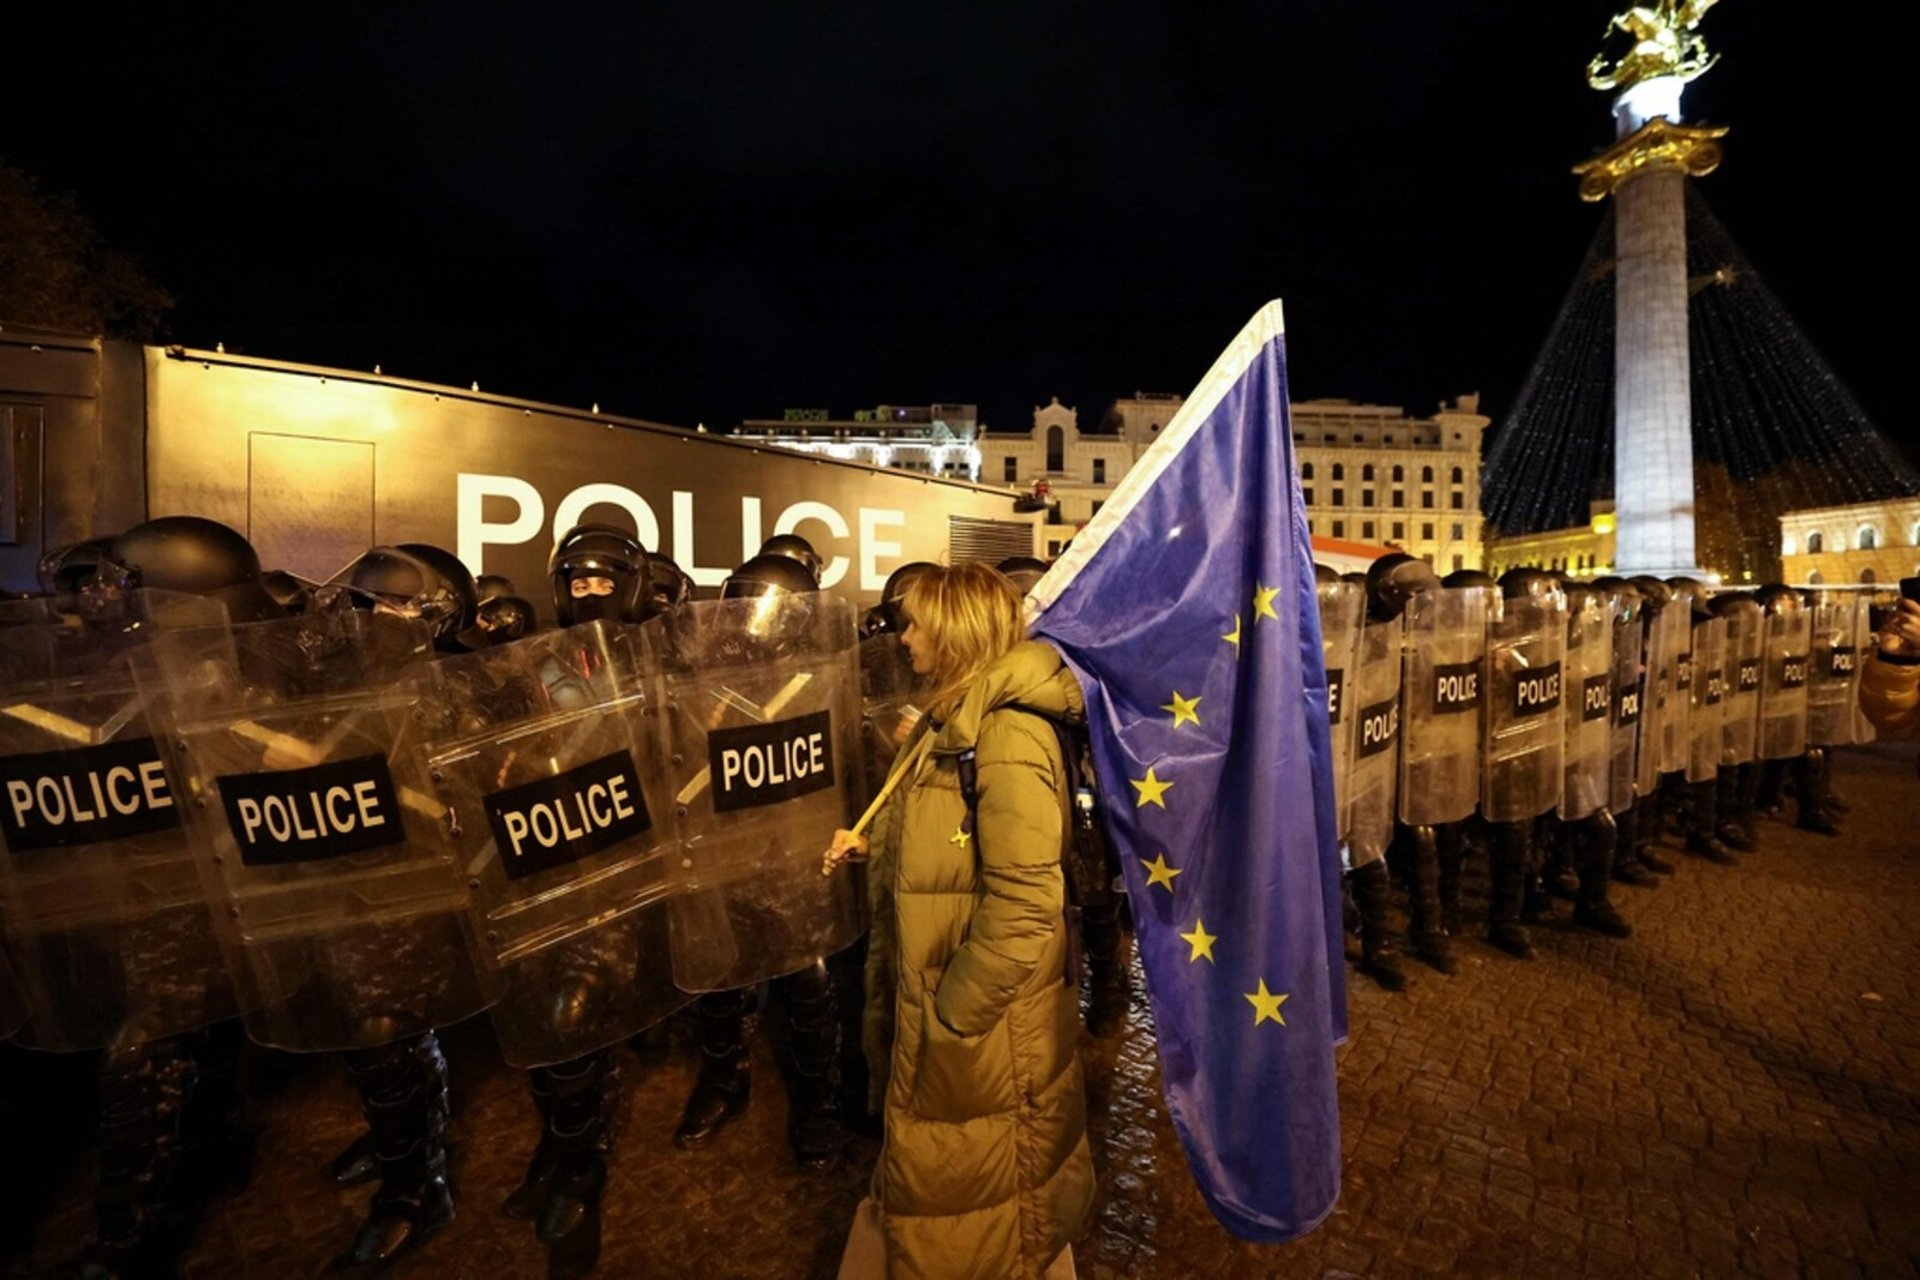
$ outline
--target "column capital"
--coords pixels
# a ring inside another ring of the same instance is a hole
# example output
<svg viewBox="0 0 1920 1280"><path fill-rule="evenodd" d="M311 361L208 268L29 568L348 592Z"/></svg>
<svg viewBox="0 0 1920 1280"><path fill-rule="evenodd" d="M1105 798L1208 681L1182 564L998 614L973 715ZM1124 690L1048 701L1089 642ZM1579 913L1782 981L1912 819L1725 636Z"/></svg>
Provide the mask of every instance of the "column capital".
<svg viewBox="0 0 1920 1280"><path fill-rule="evenodd" d="M1644 172L1663 169L1678 170L1692 177L1704 176L1717 168L1723 155L1719 140L1727 134L1728 127L1675 124L1662 117L1655 119L1591 159L1573 167L1572 172L1580 178L1579 192L1583 201L1597 202L1614 193L1621 185Z"/></svg>

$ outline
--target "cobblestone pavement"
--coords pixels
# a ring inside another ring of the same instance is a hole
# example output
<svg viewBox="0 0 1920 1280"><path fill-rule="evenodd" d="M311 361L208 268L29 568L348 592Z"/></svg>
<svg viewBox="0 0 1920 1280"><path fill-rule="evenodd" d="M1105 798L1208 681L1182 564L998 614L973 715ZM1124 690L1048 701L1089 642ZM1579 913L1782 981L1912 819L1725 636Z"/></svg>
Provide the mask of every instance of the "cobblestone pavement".
<svg viewBox="0 0 1920 1280"><path fill-rule="evenodd" d="M1555 925L1538 928L1539 958L1522 964L1468 940L1453 978L1416 968L1411 990L1395 997L1353 980L1351 1041L1339 1054L1346 1185L1336 1212L1320 1230L1292 1246L1248 1246L1215 1226L1194 1189L1164 1114L1143 1005L1121 1039L1087 1045L1100 1205L1075 1254L1084 1277L1712 1275L1913 1276L1920 1265L1920 785L1911 747L1844 751L1836 777L1853 808L1837 841L1766 824L1762 850L1729 869L1681 856L1679 873L1651 890L1615 890L1637 933L1622 943ZM680 1039L656 1059L627 1055L625 1127L609 1190L603 1276L830 1277L876 1147L855 1138L845 1168L810 1178L792 1168L783 1141L785 1102L766 1032L761 1031L753 1108L705 1152L680 1153L667 1140L693 1076L693 1050ZM215 1206L186 1265L188 1276L311 1275L351 1233L368 1192L335 1192L319 1170L356 1131L358 1117L337 1063L263 1055L255 1079L261 1155L250 1187ZM522 1077L498 1065L483 1021L453 1031L459 1218L392 1276L543 1276L545 1259L529 1228L496 1212L533 1146L535 1120ZM90 1161L82 1152L51 1161L33 1248L9 1274L48 1274L85 1238Z"/></svg>

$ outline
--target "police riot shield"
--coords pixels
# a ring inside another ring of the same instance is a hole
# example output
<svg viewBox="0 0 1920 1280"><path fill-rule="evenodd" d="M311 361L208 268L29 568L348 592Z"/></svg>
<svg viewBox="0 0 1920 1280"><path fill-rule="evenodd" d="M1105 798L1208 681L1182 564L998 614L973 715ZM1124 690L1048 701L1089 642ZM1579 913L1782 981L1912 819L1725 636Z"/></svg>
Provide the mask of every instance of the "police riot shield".
<svg viewBox="0 0 1920 1280"><path fill-rule="evenodd" d="M1777 760L1799 758L1807 746L1808 714L1808 686L1811 638L1811 615L1805 608L1782 612L1768 612L1763 631L1764 654L1761 671L1759 758Z"/></svg>
<svg viewBox="0 0 1920 1280"><path fill-rule="evenodd" d="M927 679L914 673L909 652L895 633L882 633L862 641L859 646L861 717L860 727L862 800L881 790L902 748L922 718L929 689Z"/></svg>
<svg viewBox="0 0 1920 1280"><path fill-rule="evenodd" d="M1321 583L1317 589L1328 703L1330 753L1333 764L1337 837L1344 842L1348 836L1350 780L1353 761L1354 719L1345 712L1349 684L1357 662L1364 601L1364 588L1355 582Z"/></svg>
<svg viewBox="0 0 1920 1280"><path fill-rule="evenodd" d="M1724 665L1726 686L1723 704L1722 765L1739 765L1752 762L1757 758L1766 615L1756 603L1744 599L1739 606L1722 613L1726 626Z"/></svg>
<svg viewBox="0 0 1920 1280"><path fill-rule="evenodd" d="M1636 796L1636 773L1643 720L1644 686L1643 650L1647 617L1638 601L1618 611L1610 649L1613 675L1610 726L1608 806L1615 815L1631 809Z"/></svg>
<svg viewBox="0 0 1920 1280"><path fill-rule="evenodd" d="M1690 747L1687 774L1689 782L1702 782L1716 779L1723 754L1727 683L1725 666L1726 620L1715 616L1705 620L1697 620L1691 629L1693 666L1689 717Z"/></svg>
<svg viewBox="0 0 1920 1280"><path fill-rule="evenodd" d="M1878 731L1866 714L1859 697L1859 688L1866 662L1878 647L1878 638L1873 627L1871 598L1863 593L1858 597L1855 615L1855 660L1853 678L1853 695L1850 700L1853 711L1852 742L1869 743L1878 739Z"/></svg>
<svg viewBox="0 0 1920 1280"><path fill-rule="evenodd" d="M1691 752L1691 734L1689 724L1693 671L1691 602L1687 596L1676 595L1661 612L1659 622L1665 633L1662 654L1664 660L1658 689L1659 773L1668 774L1686 769Z"/></svg>
<svg viewBox="0 0 1920 1280"><path fill-rule="evenodd" d="M1385 622L1369 622L1362 628L1357 659L1350 682L1348 714L1353 718L1353 761L1351 767L1348 836L1351 866L1358 867L1383 858L1391 841L1397 813L1395 801L1399 771L1398 754L1401 699L1403 621L1399 617Z"/></svg>
<svg viewBox="0 0 1920 1280"><path fill-rule="evenodd" d="M162 758L165 710L134 677L156 637L179 627L224 626L227 612L219 603L197 596L138 590L83 597L80 616L61 616L45 600L0 605L0 908L32 1019L21 1041L39 1048L68 1051L144 1041L202 1027L236 1013L233 987L182 818L179 793Z"/></svg>
<svg viewBox="0 0 1920 1280"><path fill-rule="evenodd" d="M427 747L429 778L445 810L457 871L467 885L475 961L504 1059L517 1067L536 1067L571 1060L623 1041L676 1010L687 999L673 983L668 916L672 806L652 722L651 678L639 629L597 621L439 662L439 711L447 737Z"/></svg>
<svg viewBox="0 0 1920 1280"><path fill-rule="evenodd" d="M822 876L820 858L835 829L849 825L858 771L857 653L852 605L836 597L807 592L694 603L647 624L663 672L660 707L671 799L678 822L677 875L680 887L669 908L674 974L680 987L696 992L733 989L793 972L854 942L863 928L864 901L853 876Z"/></svg>
<svg viewBox="0 0 1920 1280"><path fill-rule="evenodd" d="M457 1021L485 1005L464 934L466 882L456 880L443 807L431 792L420 748L439 720L427 628L422 622L337 604L299 617L162 636L153 646L158 679L174 698L177 727L172 743L189 831L205 867L254 1040L296 1052L369 1047Z"/></svg>
<svg viewBox="0 0 1920 1280"><path fill-rule="evenodd" d="M1808 744L1815 746L1848 745L1858 740L1855 731L1860 648L1857 614L1866 601L1854 592L1818 592L1811 608L1811 636L1807 691L1808 709Z"/></svg>
<svg viewBox="0 0 1920 1280"><path fill-rule="evenodd" d="M1554 594L1496 599L1489 620L1487 725L1481 811L1490 822L1525 821L1548 812L1559 803L1563 782L1565 736L1562 712L1566 622L1564 597Z"/></svg>
<svg viewBox="0 0 1920 1280"><path fill-rule="evenodd" d="M1603 591L1582 592L1569 606L1562 706L1566 741L1562 792L1558 807L1560 816L1570 821L1584 818L1609 805L1613 758L1611 731L1612 692L1616 677L1612 659L1614 601Z"/></svg>
<svg viewBox="0 0 1920 1280"><path fill-rule="evenodd" d="M1661 747L1670 702L1669 691L1673 680L1672 631L1665 621L1668 614L1683 606L1668 603L1663 607L1648 609L1645 615L1639 697L1639 727L1634 786L1635 797L1644 797L1653 793L1659 786L1662 757Z"/></svg>
<svg viewBox="0 0 1920 1280"><path fill-rule="evenodd" d="M1400 759L1399 820L1412 826L1451 823L1469 818L1479 801L1487 612L1492 590L1482 587L1432 589L1415 594L1407 602Z"/></svg>

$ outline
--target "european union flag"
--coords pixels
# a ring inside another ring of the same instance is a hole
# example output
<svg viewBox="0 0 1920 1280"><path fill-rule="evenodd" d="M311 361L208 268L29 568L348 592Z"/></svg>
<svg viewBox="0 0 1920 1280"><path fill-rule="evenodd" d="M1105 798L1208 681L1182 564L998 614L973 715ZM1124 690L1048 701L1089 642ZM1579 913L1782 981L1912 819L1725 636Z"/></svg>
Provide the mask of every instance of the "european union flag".
<svg viewBox="0 0 1920 1280"><path fill-rule="evenodd" d="M1326 691L1307 518L1295 477L1280 302L1256 314L1030 597L1034 633L1061 649L1086 693L1095 771L1126 878L1154 1016L1167 1104L1198 1184L1217 1217L1239 1237L1284 1242L1314 1229L1331 1210L1339 1190L1340 1149L1333 1049L1346 1033L1339 878Z"/></svg>

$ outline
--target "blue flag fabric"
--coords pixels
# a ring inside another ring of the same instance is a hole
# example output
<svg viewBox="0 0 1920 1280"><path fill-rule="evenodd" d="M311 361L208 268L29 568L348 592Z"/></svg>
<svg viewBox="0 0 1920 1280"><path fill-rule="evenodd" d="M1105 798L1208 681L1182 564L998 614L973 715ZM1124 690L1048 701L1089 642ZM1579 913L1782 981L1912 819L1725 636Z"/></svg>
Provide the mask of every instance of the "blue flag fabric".
<svg viewBox="0 0 1920 1280"><path fill-rule="evenodd" d="M1085 691L1095 775L1128 888L1153 1012L1168 1108L1199 1188L1220 1221L1241 1238L1270 1242L1294 1239L1320 1224L1338 1198L1340 1153L1333 1047L1346 1036L1340 886L1326 692L1308 522L1295 476L1280 303L1258 313L1029 598L1033 632L1061 650Z"/></svg>

